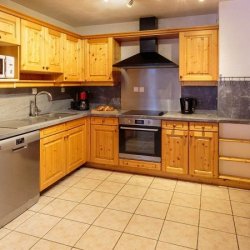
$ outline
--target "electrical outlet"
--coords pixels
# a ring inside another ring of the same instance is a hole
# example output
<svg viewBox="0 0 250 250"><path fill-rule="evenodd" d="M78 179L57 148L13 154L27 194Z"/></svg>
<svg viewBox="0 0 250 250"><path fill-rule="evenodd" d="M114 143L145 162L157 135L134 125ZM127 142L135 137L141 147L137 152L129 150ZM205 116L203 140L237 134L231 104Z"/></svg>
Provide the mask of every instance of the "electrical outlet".
<svg viewBox="0 0 250 250"><path fill-rule="evenodd" d="M139 92L143 93L144 91L144 87L140 87L139 90Z"/></svg>
<svg viewBox="0 0 250 250"><path fill-rule="evenodd" d="M137 87L135 86L133 90L135 91L133 92L139 92L139 87Z"/></svg>
<svg viewBox="0 0 250 250"><path fill-rule="evenodd" d="M65 88L63 87L61 87L61 93L65 93Z"/></svg>
<svg viewBox="0 0 250 250"><path fill-rule="evenodd" d="M35 95L37 94L37 88L32 88L32 94Z"/></svg>

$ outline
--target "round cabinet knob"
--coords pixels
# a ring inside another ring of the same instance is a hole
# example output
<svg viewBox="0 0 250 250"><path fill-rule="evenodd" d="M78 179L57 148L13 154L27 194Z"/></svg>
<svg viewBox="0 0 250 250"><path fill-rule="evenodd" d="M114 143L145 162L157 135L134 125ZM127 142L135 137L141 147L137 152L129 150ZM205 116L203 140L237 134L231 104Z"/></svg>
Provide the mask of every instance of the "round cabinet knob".
<svg viewBox="0 0 250 250"><path fill-rule="evenodd" d="M46 67L46 70L50 69L48 68L50 67Z"/></svg>
<svg viewBox="0 0 250 250"><path fill-rule="evenodd" d="M43 68L44 69L45 69L44 65Z"/></svg>

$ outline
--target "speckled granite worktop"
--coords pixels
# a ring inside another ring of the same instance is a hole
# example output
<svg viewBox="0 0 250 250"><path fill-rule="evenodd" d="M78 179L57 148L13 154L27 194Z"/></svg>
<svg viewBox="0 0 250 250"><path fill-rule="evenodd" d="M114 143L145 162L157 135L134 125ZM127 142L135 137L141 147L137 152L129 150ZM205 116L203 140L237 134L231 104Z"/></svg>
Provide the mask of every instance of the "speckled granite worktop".
<svg viewBox="0 0 250 250"><path fill-rule="evenodd" d="M67 110L66 113L72 112L72 116L62 118L39 123L31 125L16 129L4 128L0 128L0 140L1 140L18 135L41 129L47 127L70 121L76 119L89 116L112 117L132 117L128 115L123 115L127 111L123 110L112 113L98 113L92 114L91 111L71 111ZM213 122L218 122L235 123L250 124L250 119L236 119L219 117L215 111L210 111L198 112L191 114L182 114L179 112L169 112L162 116L153 116L155 117L150 116L151 119L170 120L182 121L186 121ZM149 116L144 116L139 115L137 116L132 116L139 119L145 118L149 118ZM60 112L66 112L64 110Z"/></svg>

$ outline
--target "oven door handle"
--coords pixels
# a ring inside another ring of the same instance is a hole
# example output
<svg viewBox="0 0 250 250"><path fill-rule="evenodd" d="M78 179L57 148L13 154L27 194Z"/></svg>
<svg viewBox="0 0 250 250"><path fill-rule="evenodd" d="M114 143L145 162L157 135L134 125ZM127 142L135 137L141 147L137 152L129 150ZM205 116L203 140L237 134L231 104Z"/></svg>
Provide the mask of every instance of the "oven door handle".
<svg viewBox="0 0 250 250"><path fill-rule="evenodd" d="M121 127L119 128L125 130L129 130L144 131L153 132L157 132L160 130L158 129L154 129L140 128L136 128L132 127L134 128L130 127Z"/></svg>

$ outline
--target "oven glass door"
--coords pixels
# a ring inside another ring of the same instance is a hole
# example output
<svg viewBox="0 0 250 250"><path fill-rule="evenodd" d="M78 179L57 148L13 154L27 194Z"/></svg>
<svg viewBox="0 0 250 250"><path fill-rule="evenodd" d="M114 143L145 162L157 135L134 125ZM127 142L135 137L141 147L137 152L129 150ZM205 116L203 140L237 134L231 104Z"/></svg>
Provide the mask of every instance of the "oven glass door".
<svg viewBox="0 0 250 250"><path fill-rule="evenodd" d="M153 161L160 161L161 151L161 130L159 127L155 127L133 126L121 125L119 132L119 149L120 157L124 157L130 159L137 159Z"/></svg>
<svg viewBox="0 0 250 250"><path fill-rule="evenodd" d="M0 54L0 78L5 78L5 56L1 56Z"/></svg>

